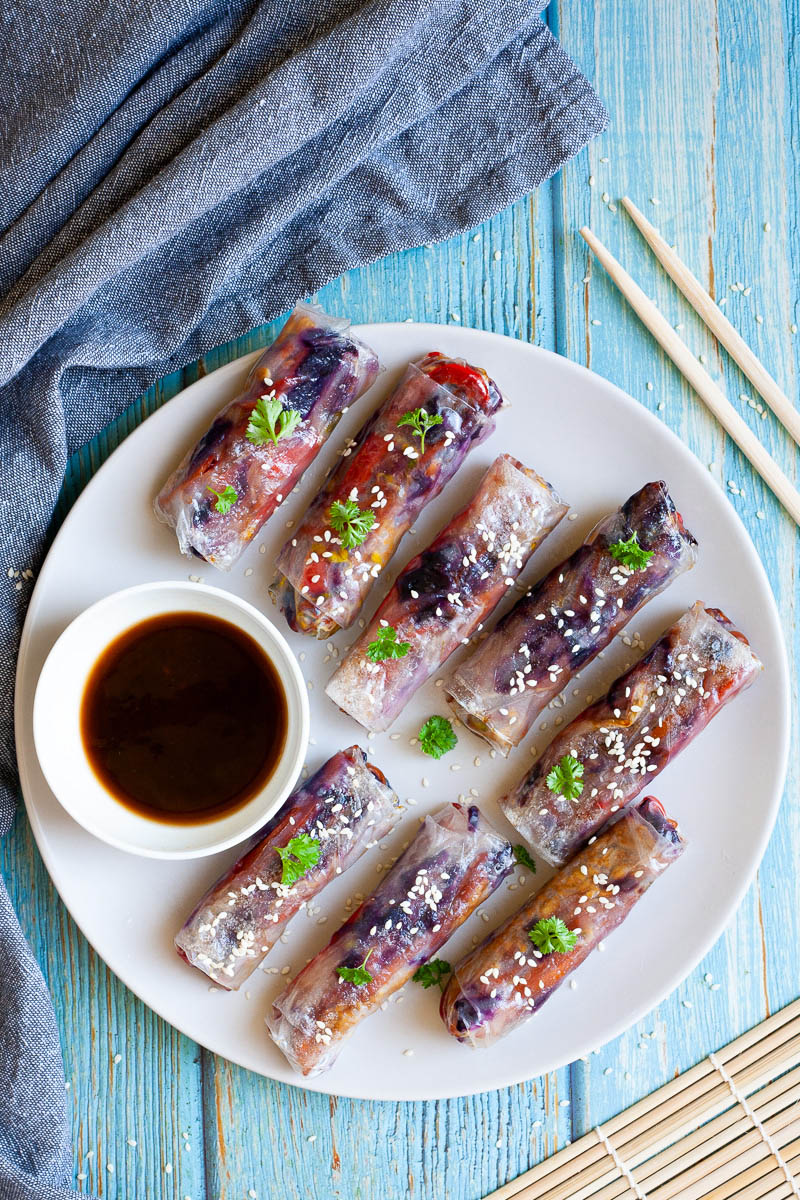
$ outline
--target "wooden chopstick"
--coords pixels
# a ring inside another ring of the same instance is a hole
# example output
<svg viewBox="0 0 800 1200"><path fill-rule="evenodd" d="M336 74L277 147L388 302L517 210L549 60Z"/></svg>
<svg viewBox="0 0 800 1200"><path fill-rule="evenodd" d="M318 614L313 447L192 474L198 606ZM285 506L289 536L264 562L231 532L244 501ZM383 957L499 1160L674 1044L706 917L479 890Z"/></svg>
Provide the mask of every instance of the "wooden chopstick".
<svg viewBox="0 0 800 1200"><path fill-rule="evenodd" d="M701 283L628 196L624 196L621 202L663 267L711 331L723 345L796 442L800 445L800 414L744 340L707 292Z"/></svg>
<svg viewBox="0 0 800 1200"><path fill-rule="evenodd" d="M800 494L729 401L723 392L703 368L656 306L588 227L582 227L580 233L631 306L700 397L726 430L796 522L800 526Z"/></svg>

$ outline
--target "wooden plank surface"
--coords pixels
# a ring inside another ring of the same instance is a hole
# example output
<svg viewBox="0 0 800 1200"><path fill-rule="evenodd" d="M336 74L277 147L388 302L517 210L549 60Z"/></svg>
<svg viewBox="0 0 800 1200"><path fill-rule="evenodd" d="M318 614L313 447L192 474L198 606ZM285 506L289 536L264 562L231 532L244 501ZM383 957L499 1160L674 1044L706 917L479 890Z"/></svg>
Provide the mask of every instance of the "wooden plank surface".
<svg viewBox="0 0 800 1200"><path fill-rule="evenodd" d="M713 473L751 534L772 581L794 664L799 658L795 617L797 530L707 414L589 258L576 228L588 222L669 315L793 480L798 456L774 420L747 405L753 391L708 335L644 249L641 239L614 200L627 191L662 229L794 400L800 364L800 223L800 76L796 61L800 30L800 0L762 0L755 6L728 0L594 0L552 0L549 22L606 99L613 119L610 130L554 181L484 226L438 247L421 248L351 273L322 292L320 302L355 319L455 321L527 338L590 366L631 393L681 435ZM799 883L795 862L800 839L795 736L786 798L759 876L726 934L677 992L632 1030L581 1063L525 1085L460 1101L402 1105L339 1101L266 1081L208 1054L156 1018L112 976L79 934L48 881L23 814L0 847L0 866L54 995L73 1106L77 1186L127 1200L243 1200L247 1197L361 1200L477 1198L646 1093L800 992ZM95 468L136 422L203 371L270 340L265 328L159 384L113 427L73 458L59 511L65 512Z"/></svg>

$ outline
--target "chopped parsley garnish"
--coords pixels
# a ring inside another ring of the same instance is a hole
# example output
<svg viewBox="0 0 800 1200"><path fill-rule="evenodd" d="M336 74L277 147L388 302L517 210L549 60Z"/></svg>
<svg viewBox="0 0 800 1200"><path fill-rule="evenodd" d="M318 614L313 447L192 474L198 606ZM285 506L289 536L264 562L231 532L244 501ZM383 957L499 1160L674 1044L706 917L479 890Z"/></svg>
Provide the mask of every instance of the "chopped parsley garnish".
<svg viewBox="0 0 800 1200"><path fill-rule="evenodd" d="M367 645L366 656L371 662L376 663L386 659L394 659L406 656L410 648L410 642L398 642L396 630L390 625L380 626L375 640Z"/></svg>
<svg viewBox="0 0 800 1200"><path fill-rule="evenodd" d="M336 970L340 978L357 986L362 986L372 981L373 977L370 972L366 969L366 964L373 951L370 950L361 964L356 967L338 967Z"/></svg>
<svg viewBox="0 0 800 1200"><path fill-rule="evenodd" d="M412 976L412 980L419 983L426 989L437 984L443 992L445 986L443 980L451 972L451 965L446 961L439 959L434 959L419 966Z"/></svg>
<svg viewBox="0 0 800 1200"><path fill-rule="evenodd" d="M641 547L638 540L638 534L634 531L630 538L626 540L621 540L609 546L609 553L625 567L633 571L646 569L653 556L654 551L648 551Z"/></svg>
<svg viewBox="0 0 800 1200"><path fill-rule="evenodd" d="M458 740L450 722L447 718L437 715L433 715L425 722L419 731L418 738L421 749L425 754L438 759L455 747Z"/></svg>
<svg viewBox="0 0 800 1200"><path fill-rule="evenodd" d="M295 409L284 409L282 402L272 393L259 397L252 411L246 432L246 439L258 446L270 441L275 445L282 438L290 435L303 419Z"/></svg>
<svg viewBox="0 0 800 1200"><path fill-rule="evenodd" d="M223 515L227 515L238 499L238 494L231 485L227 485L220 493L210 487L206 488L217 497L214 507L217 512Z"/></svg>
<svg viewBox="0 0 800 1200"><path fill-rule="evenodd" d="M433 427L444 422L441 414L430 414L423 407L415 410L406 412L398 421L398 426L412 426L413 434L420 437L420 456L424 453L426 433Z"/></svg>
<svg viewBox="0 0 800 1200"><path fill-rule="evenodd" d="M584 786L582 780L584 773L584 765L572 755L568 754L563 756L559 763L548 773L546 780L547 785L550 790L570 800L576 800L582 792Z"/></svg>
<svg viewBox="0 0 800 1200"><path fill-rule="evenodd" d="M280 857L282 865L281 885L291 886L308 873L311 868L317 864L321 851L320 844L317 839L307 834L299 834L289 840L285 848L276 847L276 851Z"/></svg>
<svg viewBox="0 0 800 1200"><path fill-rule="evenodd" d="M375 513L371 509L361 510L355 500L349 499L345 501L335 501L331 504L328 515L331 527L340 537L343 548L347 550L352 549L362 544L375 523Z"/></svg>
<svg viewBox="0 0 800 1200"><path fill-rule="evenodd" d="M570 930L561 918L554 917L539 920L529 932L528 937L542 954L559 953L567 953L574 948L578 940L578 932Z"/></svg>
<svg viewBox="0 0 800 1200"><path fill-rule="evenodd" d="M536 873L536 865L530 854L524 845L520 844L515 844L513 850L515 860L518 864L527 868L533 873Z"/></svg>

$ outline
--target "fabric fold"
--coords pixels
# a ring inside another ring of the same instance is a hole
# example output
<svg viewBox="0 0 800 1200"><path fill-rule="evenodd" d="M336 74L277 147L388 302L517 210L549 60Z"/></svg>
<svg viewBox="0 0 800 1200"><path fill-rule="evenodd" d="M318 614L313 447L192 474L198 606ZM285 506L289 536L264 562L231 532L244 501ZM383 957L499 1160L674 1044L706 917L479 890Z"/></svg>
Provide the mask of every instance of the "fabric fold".
<svg viewBox="0 0 800 1200"><path fill-rule="evenodd" d="M0 987L0 1075L4 1088L2 1115L0 1119L0 1197L4 1200L70 1200L80 1194L62 1186L70 1172L70 1153L64 1135L67 1118L65 1082L53 1012L44 979L20 929L3 882L0 877L0 956L3 964Z"/></svg>

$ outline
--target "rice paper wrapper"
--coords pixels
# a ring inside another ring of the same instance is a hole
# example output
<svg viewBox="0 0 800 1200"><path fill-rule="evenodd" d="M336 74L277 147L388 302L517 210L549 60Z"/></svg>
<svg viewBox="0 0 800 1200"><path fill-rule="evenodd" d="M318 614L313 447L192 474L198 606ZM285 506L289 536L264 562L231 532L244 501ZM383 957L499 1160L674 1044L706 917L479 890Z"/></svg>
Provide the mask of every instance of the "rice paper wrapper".
<svg viewBox="0 0 800 1200"><path fill-rule="evenodd" d="M450 936L508 875L514 862L510 844L494 831L475 805L450 804L424 819L417 834L377 888L276 1000L266 1021L271 1036L296 1071L310 1077L329 1069L356 1026L409 980L418 966L435 956ZM364 963L371 979L360 985L339 977L337 968L357 968Z"/></svg>
<svg viewBox="0 0 800 1200"><path fill-rule="evenodd" d="M456 670L446 689L460 720L507 756L524 738L541 712L614 638L647 602L695 564L698 547L693 536L687 531L663 480L646 484L617 511L606 516L596 525L582 546L529 590L473 653ZM611 548L634 537L649 559L644 567L633 570L614 556Z"/></svg>
<svg viewBox="0 0 800 1200"><path fill-rule="evenodd" d="M322 639L353 623L373 586L391 559L402 538L422 510L454 476L471 449L483 442L495 428L494 414L503 402L500 392L483 370L434 352L409 368L398 386L349 445L297 529L283 547L277 559L277 576L269 592L293 629ZM355 502L361 511L372 513L375 522L360 545L346 549L331 523L330 510L333 502ZM402 418L421 409L433 423L422 439Z"/></svg>
<svg viewBox="0 0 800 1200"><path fill-rule="evenodd" d="M554 865L562 865L611 818L631 803L659 772L689 744L721 709L756 679L762 666L746 639L721 611L696 603L658 640L640 661L613 683L607 696L583 711L549 745L514 789L499 801L504 814L542 858ZM571 797L551 788L547 778L568 757L580 763L579 791Z"/></svg>
<svg viewBox="0 0 800 1200"><path fill-rule="evenodd" d="M505 453L495 460L482 480L471 502L450 521L428 548L408 563L362 636L355 643L327 685L326 692L337 705L369 730L383 731L398 717L416 691L443 665L449 656L475 634L506 594L533 553L568 511L566 506L542 477ZM382 626L395 630L395 644L404 649L404 655L371 662L369 647L379 639Z"/></svg>
<svg viewBox="0 0 800 1200"><path fill-rule="evenodd" d="M349 333L350 321L330 316L316 305L300 304L295 308L275 341L262 353L250 371L244 390L220 411L202 438L187 454L163 486L154 503L156 516L175 530L182 553L200 557L220 569L229 570L259 530L309 468L345 410L367 390L377 375L378 361L373 351ZM254 409L262 396L280 401L283 408L298 414L301 419L291 433L256 445L246 436ZM217 497L229 488L236 497L229 507L220 504Z"/></svg>
<svg viewBox="0 0 800 1200"><path fill-rule="evenodd" d="M674 821L670 820L657 800L649 796L562 867L539 891L455 967L441 997L440 1014L449 1033L471 1047L486 1047L526 1023L593 950L621 924L656 879L684 852L685 844ZM574 948L566 952L541 953L528 935L539 921L558 917L578 937Z"/></svg>
<svg viewBox="0 0 800 1200"><path fill-rule="evenodd" d="M358 745L336 753L308 780L298 788L236 863L205 893L175 938L177 952L221 987L236 990L265 958L293 915L338 875L343 873L396 824L402 812L396 795L379 769L369 762ZM319 842L319 861L291 886L282 884L283 865L278 850L299 834L307 834Z"/></svg>

